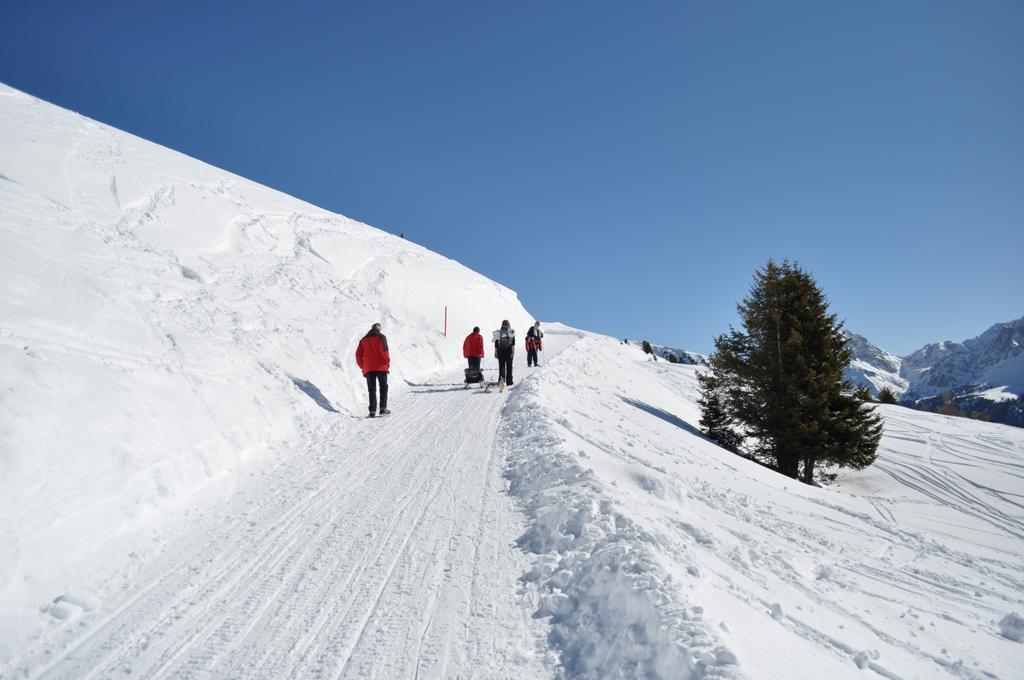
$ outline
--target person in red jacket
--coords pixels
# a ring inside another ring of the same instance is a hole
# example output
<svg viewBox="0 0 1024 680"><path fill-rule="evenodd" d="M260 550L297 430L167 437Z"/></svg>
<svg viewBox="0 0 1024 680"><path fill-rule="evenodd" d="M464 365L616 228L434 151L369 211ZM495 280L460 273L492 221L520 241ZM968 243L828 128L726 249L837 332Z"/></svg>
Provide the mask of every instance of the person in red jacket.
<svg viewBox="0 0 1024 680"><path fill-rule="evenodd" d="M479 327L474 327L472 333L465 338L463 348L464 356L468 361L468 369L479 370L481 365L481 361L484 356L484 341L480 331Z"/></svg>
<svg viewBox="0 0 1024 680"><path fill-rule="evenodd" d="M539 366L538 359L538 351L542 351L542 343L543 333L540 328L540 322L536 321L534 325L528 331L526 336L525 345L527 352L527 365L536 367Z"/></svg>
<svg viewBox="0 0 1024 680"><path fill-rule="evenodd" d="M377 410L377 384L380 391L380 415L391 414L387 407L388 387L387 378L390 366L390 357L387 339L381 332L381 323L375 323L370 330L360 341L356 351L356 361L366 379L369 396L369 417L375 417Z"/></svg>

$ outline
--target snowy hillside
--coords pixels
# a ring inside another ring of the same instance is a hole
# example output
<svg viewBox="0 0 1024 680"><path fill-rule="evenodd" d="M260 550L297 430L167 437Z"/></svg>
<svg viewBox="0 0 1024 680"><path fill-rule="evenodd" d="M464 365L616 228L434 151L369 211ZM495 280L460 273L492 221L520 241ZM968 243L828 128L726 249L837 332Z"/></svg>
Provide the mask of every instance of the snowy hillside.
<svg viewBox="0 0 1024 680"><path fill-rule="evenodd" d="M365 414L365 389L353 360L356 343L374 321L381 321L393 347L392 388L462 364L461 340L475 323L490 330L506 317L523 330L532 321L512 291L423 248L9 89L0 87L0 372L4 377L0 427L0 647L7 645L20 607L37 607L80 581L68 569L171 508L187 506L196 490L230 487L241 466L254 459L277 459L306 436L307 427L333 408L343 414ZM445 304L450 334L442 337Z"/></svg>
<svg viewBox="0 0 1024 680"><path fill-rule="evenodd" d="M503 440L511 452L512 492L524 497L532 528L520 542L540 559L528 578L541 589L541 611L552 615L552 640L561 645L568 668L590 677L666 677L837 678L874 676L908 678L965 677L1013 677L1024 658L1022 646L1001 636L999 621L1023 608L1020 566L1024 551L1024 514L1018 501L1024 464L1024 430L882 406L886 425L877 465L866 474L843 474L836 489L810 488L717 448L694 429L698 420L696 367L647 361L639 348L585 334L510 398ZM620 626L630 631L596 650L596 639Z"/></svg>
<svg viewBox="0 0 1024 680"><path fill-rule="evenodd" d="M636 345L548 323L540 369L527 369L520 350L510 391L466 389L461 382L461 339L474 323L488 330L506 317L522 332L531 321L513 292L425 249L13 91L0 88L0 372L0 678L166 677L497 678L1013 678L1024 664L1024 509L1024 429L880 406L887 425L876 466L825 489L801 484L718 448L697 431L697 366L652 362ZM372 321L382 321L392 347L392 416L363 419L364 384L351 359L355 344ZM440 334L444 304L449 306L449 338Z"/></svg>

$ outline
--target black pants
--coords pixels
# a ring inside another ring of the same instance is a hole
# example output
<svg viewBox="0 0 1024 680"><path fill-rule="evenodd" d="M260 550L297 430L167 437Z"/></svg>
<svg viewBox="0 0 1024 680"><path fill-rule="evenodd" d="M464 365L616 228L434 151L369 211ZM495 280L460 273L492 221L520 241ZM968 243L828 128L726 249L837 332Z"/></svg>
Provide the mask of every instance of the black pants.
<svg viewBox="0 0 1024 680"><path fill-rule="evenodd" d="M500 350L497 355L499 367L499 380L503 380L506 385L512 385L513 383L512 367L513 361L513 353L509 352L502 353Z"/></svg>
<svg viewBox="0 0 1024 680"><path fill-rule="evenodd" d="M381 410L387 409L388 387L387 381L388 373L384 371L370 371L365 376L367 383L369 398L369 412L374 413L377 411L377 386L379 383L380 397L380 406Z"/></svg>
<svg viewBox="0 0 1024 680"><path fill-rule="evenodd" d="M538 349L528 349L527 352L527 358L528 366L536 366L538 363Z"/></svg>
<svg viewBox="0 0 1024 680"><path fill-rule="evenodd" d="M474 357L470 356L472 357L467 357L468 363L468 369L478 370L480 369L481 361L481 357Z"/></svg>

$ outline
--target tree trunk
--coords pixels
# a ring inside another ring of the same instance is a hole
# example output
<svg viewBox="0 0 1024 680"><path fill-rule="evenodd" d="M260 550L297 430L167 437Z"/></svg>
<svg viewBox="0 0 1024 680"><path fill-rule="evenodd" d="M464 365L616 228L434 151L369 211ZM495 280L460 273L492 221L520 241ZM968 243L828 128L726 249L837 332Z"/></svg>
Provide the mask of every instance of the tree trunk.
<svg viewBox="0 0 1024 680"><path fill-rule="evenodd" d="M802 480L805 483L811 485L813 483L815 460L813 457L809 457L804 460L804 466Z"/></svg>
<svg viewBox="0 0 1024 680"><path fill-rule="evenodd" d="M782 474L795 479L799 479L799 458L791 455L777 455L776 459L778 464L778 469Z"/></svg>

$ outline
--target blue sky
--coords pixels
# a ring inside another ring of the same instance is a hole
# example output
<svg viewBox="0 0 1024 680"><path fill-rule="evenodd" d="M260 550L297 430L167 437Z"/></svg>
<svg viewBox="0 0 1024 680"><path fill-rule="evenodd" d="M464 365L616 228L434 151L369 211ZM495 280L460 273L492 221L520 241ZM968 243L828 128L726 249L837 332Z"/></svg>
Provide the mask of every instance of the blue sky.
<svg viewBox="0 0 1024 680"><path fill-rule="evenodd" d="M715 2L311 3L154 1L77 3L37 0L0 4L0 80L45 99L335 211L407 237L513 288L536 317L706 352L730 323L756 269L769 258L793 257L814 274L847 326L899 355L930 341L973 337L993 323L1024 316L1024 38L1024 1Z"/></svg>

